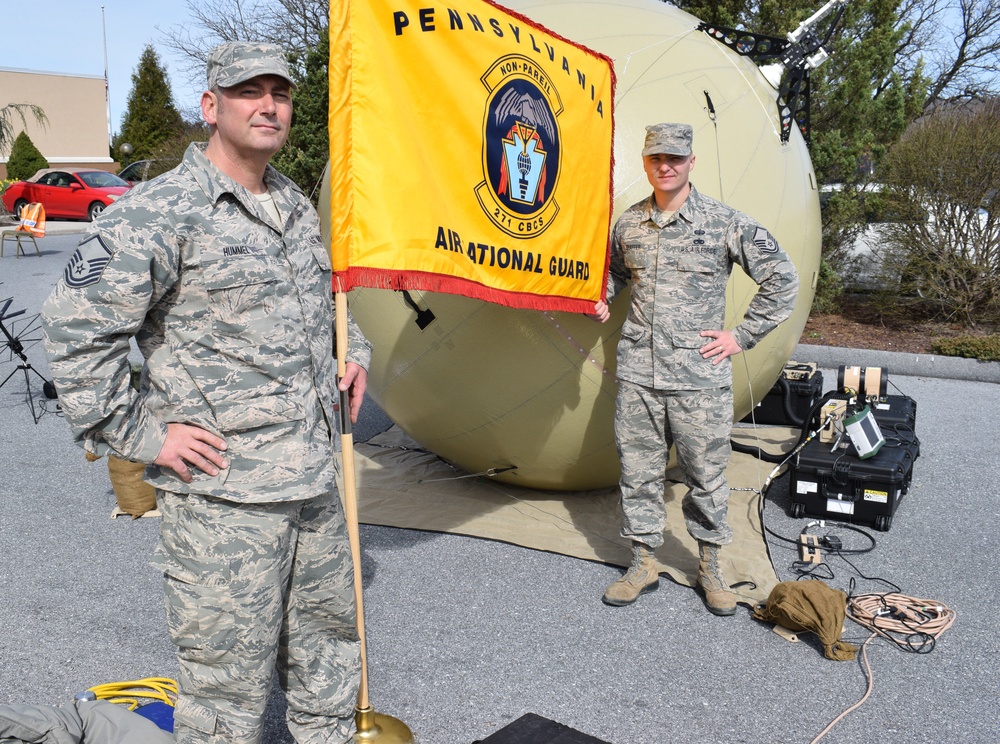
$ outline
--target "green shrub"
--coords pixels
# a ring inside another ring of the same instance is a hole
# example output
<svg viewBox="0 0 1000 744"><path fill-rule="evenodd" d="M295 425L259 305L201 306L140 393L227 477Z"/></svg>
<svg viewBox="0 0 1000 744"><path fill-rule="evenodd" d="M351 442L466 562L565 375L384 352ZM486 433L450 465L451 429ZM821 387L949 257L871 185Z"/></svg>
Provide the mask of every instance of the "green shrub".
<svg viewBox="0 0 1000 744"><path fill-rule="evenodd" d="M932 343L932 351L940 355L970 358L986 361L1000 361L1000 336L996 335L982 336L961 335L956 337L935 339Z"/></svg>
<svg viewBox="0 0 1000 744"><path fill-rule="evenodd" d="M840 309L842 296L844 291L842 280L825 258L820 263L815 294L813 301L811 312L821 314L836 312Z"/></svg>
<svg viewBox="0 0 1000 744"><path fill-rule="evenodd" d="M5 180L0 180L0 197L3 194L9 185L16 182L16 179L7 179ZM0 201L0 218L3 218L4 222L7 222L11 216L7 210L6 206Z"/></svg>
<svg viewBox="0 0 1000 744"><path fill-rule="evenodd" d="M884 268L898 279L899 304L933 313L938 320L960 323L969 328L987 324L1000 312L1000 222L995 218L1000 212L1000 99L989 99L976 106L941 106L916 122L892 148L882 174L886 187L885 204L893 221L884 224L882 235Z"/></svg>
<svg viewBox="0 0 1000 744"><path fill-rule="evenodd" d="M40 169L49 167L48 161L36 147L26 133L22 130L13 143L7 165L8 177L20 180L27 179Z"/></svg>

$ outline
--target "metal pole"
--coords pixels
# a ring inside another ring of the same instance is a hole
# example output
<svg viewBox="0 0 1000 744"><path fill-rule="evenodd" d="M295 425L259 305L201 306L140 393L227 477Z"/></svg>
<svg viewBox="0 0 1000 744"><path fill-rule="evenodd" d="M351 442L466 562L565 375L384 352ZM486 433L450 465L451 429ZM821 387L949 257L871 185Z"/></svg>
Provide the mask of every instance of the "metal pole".
<svg viewBox="0 0 1000 744"><path fill-rule="evenodd" d="M104 11L105 6L101 4L102 22L102 30L103 42L106 97L107 116L108 128L109 155L113 158L112 149L112 127L110 97L109 83L108 62L106 32L105 16Z"/></svg>
<svg viewBox="0 0 1000 744"><path fill-rule="evenodd" d="M342 423L341 443L344 484L343 500L347 527L354 567L354 584L357 613L357 627L361 649L361 681L355 715L357 731L352 740L357 744L376 742L380 744L413 744L414 738L411 731L402 721L386 714L376 713L369 701L366 639L365 635L358 507L353 440L351 428L349 390L340 393L340 411ZM338 283L335 295L335 315L337 374L338 380L344 378L346 367L348 326L347 321L347 298Z"/></svg>

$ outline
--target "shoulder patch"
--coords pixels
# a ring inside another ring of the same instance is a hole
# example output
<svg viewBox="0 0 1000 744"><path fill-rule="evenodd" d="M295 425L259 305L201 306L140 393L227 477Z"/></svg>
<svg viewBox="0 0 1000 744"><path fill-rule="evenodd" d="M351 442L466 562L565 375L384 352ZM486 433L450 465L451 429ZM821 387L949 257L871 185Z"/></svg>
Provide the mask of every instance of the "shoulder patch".
<svg viewBox="0 0 1000 744"><path fill-rule="evenodd" d="M776 253L778 249L777 243L771 234L765 229L758 226L755 232L752 240L761 252L766 253Z"/></svg>
<svg viewBox="0 0 1000 744"><path fill-rule="evenodd" d="M65 283L71 288L82 288L93 284L100 280L104 270L111 258L112 253L105 245L99 235L95 235L80 243L66 267L64 274Z"/></svg>

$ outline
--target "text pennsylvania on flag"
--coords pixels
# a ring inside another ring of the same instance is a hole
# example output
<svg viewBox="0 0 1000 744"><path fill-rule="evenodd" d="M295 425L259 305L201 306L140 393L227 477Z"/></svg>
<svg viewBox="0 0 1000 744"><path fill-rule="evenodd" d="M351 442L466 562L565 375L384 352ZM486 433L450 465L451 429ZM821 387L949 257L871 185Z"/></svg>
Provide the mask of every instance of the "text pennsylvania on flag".
<svg viewBox="0 0 1000 744"><path fill-rule="evenodd" d="M548 31L519 14L483 0L451 0L440 5L423 1L362 0L331 4L330 114L332 259L343 290L361 286L438 291L465 295L514 307L587 312L603 294L607 271L608 237L612 208L613 67L610 59Z"/></svg>

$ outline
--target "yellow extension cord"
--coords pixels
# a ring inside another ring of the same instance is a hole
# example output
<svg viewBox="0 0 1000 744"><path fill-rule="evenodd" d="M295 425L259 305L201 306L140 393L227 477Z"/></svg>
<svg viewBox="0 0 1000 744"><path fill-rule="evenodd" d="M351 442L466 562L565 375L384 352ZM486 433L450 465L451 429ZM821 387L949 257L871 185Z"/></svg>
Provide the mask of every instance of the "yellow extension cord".
<svg viewBox="0 0 1000 744"><path fill-rule="evenodd" d="M140 699L148 699L157 700L174 707L177 695L177 683L174 679L159 677L153 677L138 680L108 683L94 686L88 689L98 698L116 704L127 705L129 710L134 710L140 705Z"/></svg>

